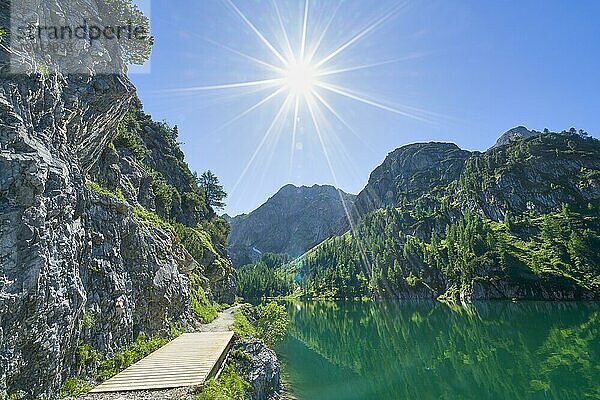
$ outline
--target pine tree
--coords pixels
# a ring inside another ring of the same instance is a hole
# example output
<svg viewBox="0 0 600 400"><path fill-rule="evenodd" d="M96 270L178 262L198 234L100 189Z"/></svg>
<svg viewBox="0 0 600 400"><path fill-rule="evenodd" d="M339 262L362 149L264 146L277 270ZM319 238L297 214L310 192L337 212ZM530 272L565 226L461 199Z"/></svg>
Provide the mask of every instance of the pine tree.
<svg viewBox="0 0 600 400"><path fill-rule="evenodd" d="M220 184L217 176L213 174L210 170L208 170L202 174L198 180L198 185L204 190L205 194L205 199L207 206L219 209L226 207L223 201L227 195Z"/></svg>

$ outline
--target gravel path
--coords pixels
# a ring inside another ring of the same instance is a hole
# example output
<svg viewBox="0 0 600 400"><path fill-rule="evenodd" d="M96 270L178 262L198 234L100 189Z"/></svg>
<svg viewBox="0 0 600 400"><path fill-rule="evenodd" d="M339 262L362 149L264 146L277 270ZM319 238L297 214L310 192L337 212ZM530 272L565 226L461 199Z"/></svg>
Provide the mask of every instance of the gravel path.
<svg viewBox="0 0 600 400"><path fill-rule="evenodd" d="M241 307L241 305L236 305L238 306L231 307L221 312L215 320L208 324L202 325L198 331L201 332L223 332L231 330L234 321L234 317L233 315L234 311Z"/></svg>
<svg viewBox="0 0 600 400"><path fill-rule="evenodd" d="M196 390L195 388L178 388L167 390L141 391L94 394L89 394L82 398L69 398L64 400L192 400ZM231 330L234 320L233 312L242 305L238 305L227 309L219 313L218 317L210 323L201 326L198 332L221 332Z"/></svg>

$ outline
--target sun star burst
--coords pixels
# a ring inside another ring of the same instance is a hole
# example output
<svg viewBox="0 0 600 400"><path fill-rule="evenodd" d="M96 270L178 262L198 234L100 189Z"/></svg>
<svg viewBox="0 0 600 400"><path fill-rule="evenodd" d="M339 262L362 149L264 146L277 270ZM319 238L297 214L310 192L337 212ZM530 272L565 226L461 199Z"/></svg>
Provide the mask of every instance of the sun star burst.
<svg viewBox="0 0 600 400"><path fill-rule="evenodd" d="M318 51L327 40L327 34L344 0L339 0L324 24L318 24L319 15L311 16L311 21L322 27L313 38L309 37L309 7L311 0L304 0L303 11L298 22L301 27L297 40L293 40L287 29L277 0L271 0L271 5L284 45L278 46L245 15L232 0L223 0L253 33L272 57L266 58L256 54L248 54L226 45L204 38L209 42L251 62L265 71L265 79L186 88L170 91L177 94L188 95L209 91L232 90L241 89L240 97L250 92L255 93L270 90L266 96L222 125L220 129L233 123L264 107L268 103L279 102L276 107L277 111L229 194L234 193L263 150L265 146L274 143L285 132L291 136L290 167L290 177L295 153L303 144L296 139L299 129L311 124L322 151L335 186L340 188L331 155L333 151L345 151L343 145L330 125L330 119L337 121L369 147L368 141L353 129L325 95L347 99L366 106L425 122L432 122L431 118L440 116L415 107L385 102L341 84L339 78L333 83L330 78L334 76L341 77L347 72L357 71L416 58L415 54L408 54L404 57L355 65L339 65L339 56L367 37L392 18L406 5L407 1L398 4L391 9L383 10L380 17L372 21L327 54L317 58ZM350 224L350 229L354 232L353 222L344 198L339 194ZM359 249L366 268L370 269L369 261L359 243ZM338 146L331 146L335 139ZM309 120L301 122L301 116ZM266 158L272 157L273 150Z"/></svg>
<svg viewBox="0 0 600 400"><path fill-rule="evenodd" d="M299 60L297 61L290 61L289 63L282 73L284 85L294 96L304 97L305 98L310 95L315 88L318 82L317 78L318 74L317 68L306 60Z"/></svg>
<svg viewBox="0 0 600 400"><path fill-rule="evenodd" d="M258 54L249 54L209 39L207 41L251 62L265 71L265 79L231 83L225 83L174 90L173 92L187 95L207 91L243 89L247 93L250 88L253 93L269 90L268 94L224 124L220 129L249 115L269 103L279 102L275 116L230 192L234 192L265 146L285 131L291 136L290 172L294 161L294 155L298 148L296 141L299 126L311 125L325 157L335 184L339 185L329 154L327 137L337 135L329 129L329 118L339 122L350 132L369 145L346 121L330 100L329 96L345 98L361 104L398 115L427 122L433 114L413 107L384 102L340 84L338 78L334 84L329 78L353 71L363 70L414 58L411 54L401 58L357 65L346 65L334 64L340 56L395 16L407 3L403 2L382 12L380 17L366 24L363 28L323 56L317 57L318 51L327 40L328 31L344 1L339 0L324 24L318 23L319 15L309 15L310 0L304 0L299 22L301 28L298 37L294 39L287 29L277 0L270 2L277 24L274 28L280 30L283 45L277 46L275 41L269 39L267 33L260 30L251 20L232 0L223 0L263 45L271 57L262 57ZM323 28L309 36L309 26L311 22ZM308 118L308 123L300 123L301 118ZM338 147L335 151L345 151Z"/></svg>

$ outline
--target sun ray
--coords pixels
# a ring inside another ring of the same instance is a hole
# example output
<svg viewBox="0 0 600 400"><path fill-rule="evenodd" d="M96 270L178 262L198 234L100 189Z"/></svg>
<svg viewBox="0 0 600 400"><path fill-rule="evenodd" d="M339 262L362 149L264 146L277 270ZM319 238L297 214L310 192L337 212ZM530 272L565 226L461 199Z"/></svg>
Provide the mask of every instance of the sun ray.
<svg viewBox="0 0 600 400"><path fill-rule="evenodd" d="M397 6L393 10L377 20L339 47L317 63L315 66L317 68L323 65L364 37L369 34L384 23L391 19L406 3Z"/></svg>
<svg viewBox="0 0 600 400"><path fill-rule="evenodd" d="M254 57L247 54L239 51L228 46L212 40L208 38L202 37L198 37L214 45L225 49L235 54L254 62L267 68L275 72L282 73L283 69L272 64Z"/></svg>
<svg viewBox="0 0 600 400"><path fill-rule="evenodd" d="M281 54L264 36L246 16L241 11L231 0L225 0L236 12L258 37L269 49L284 65L288 65L288 60L285 59Z"/></svg>
<svg viewBox="0 0 600 400"><path fill-rule="evenodd" d="M390 60L377 62L373 63L360 65L356 66L343 68L332 70L325 70L314 75L317 77L322 77L327 76L349 72L381 66L400 62L415 58L416 57L404 57Z"/></svg>
<svg viewBox="0 0 600 400"><path fill-rule="evenodd" d="M298 122L299 106L299 102L300 98L296 95L294 110L294 116L292 132L291 149L290 159L289 166L289 174L291 177L291 172L293 165L294 157L296 146L296 137Z"/></svg>
<svg viewBox="0 0 600 400"><path fill-rule="evenodd" d="M349 130L355 137L359 139L362 143L368 147L371 152L375 153L375 151L371 144L366 140L354 129L348 124L345 120L317 91L313 91L313 95L343 124L345 128Z"/></svg>
<svg viewBox="0 0 600 400"><path fill-rule="evenodd" d="M253 154L243 170L240 176L232 188L231 192L234 193L244 177L252 165L254 161L262 149L279 119L284 112L288 108L289 102L292 97L291 95L288 95L283 103L279 109L272 122L266 132L261 141L255 150Z"/></svg>
<svg viewBox="0 0 600 400"><path fill-rule="evenodd" d="M312 100L307 98L307 106L320 143L327 163L331 173L336 188L340 187L335 171L327 150L327 147L324 142L322 133L313 109ZM347 204L338 188L338 194L342 203L350 228L350 230L355 239L358 248L368 273L370 274L372 270L371 266L365 251L357 237L354 223L354 219Z"/></svg>
<svg viewBox="0 0 600 400"><path fill-rule="evenodd" d="M284 25L283 21L279 8L277 4L277 0L273 0L271 1L276 12L280 27L282 31L284 39L287 49L289 53L287 58L293 61L294 61L295 57L287 31Z"/></svg>
<svg viewBox="0 0 600 400"><path fill-rule="evenodd" d="M401 115L405 117L410 118L424 122L431 123L432 121L414 114L406 112L393 108L372 100L367 99L351 92L346 89L340 87L335 85L326 83L319 81L315 85L323 88L330 91L346 97L380 109Z"/></svg>
<svg viewBox="0 0 600 400"><path fill-rule="evenodd" d="M183 92L181 93L189 92L206 91L228 89L242 88L249 87L265 85L266 87L271 86L275 86L282 83L283 79L281 78L276 78L274 79L269 79L253 81L242 82L226 84L219 85L203 86L190 87L188 88L172 89L164 91L164 93L177 92Z"/></svg>
<svg viewBox="0 0 600 400"><path fill-rule="evenodd" d="M300 60L304 60L305 51L306 47L307 27L308 20L309 0L305 0L304 14L303 19L302 37L301 39Z"/></svg>
<svg viewBox="0 0 600 400"><path fill-rule="evenodd" d="M218 132L242 118L269 101L270 100L278 95L286 89L283 87L281 87L275 91L252 106L225 123L212 132L213 134Z"/></svg>
<svg viewBox="0 0 600 400"><path fill-rule="evenodd" d="M330 26L335 18L341 5L343 2L343 0L339 0L337 5L330 17L321 34L315 43L307 59L309 63L312 62L313 59L328 31Z"/></svg>

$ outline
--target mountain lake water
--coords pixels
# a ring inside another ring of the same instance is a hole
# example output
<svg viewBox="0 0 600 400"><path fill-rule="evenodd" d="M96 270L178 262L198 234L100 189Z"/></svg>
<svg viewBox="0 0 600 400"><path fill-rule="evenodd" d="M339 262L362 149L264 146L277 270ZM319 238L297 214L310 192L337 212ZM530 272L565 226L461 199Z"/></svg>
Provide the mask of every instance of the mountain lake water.
<svg viewBox="0 0 600 400"><path fill-rule="evenodd" d="M435 302L365 302L297 301L288 303L291 324L287 336L277 349L283 368L284 383L294 398L301 400L477 399L600 399L600 304L579 302L483 302L465 306L452 306Z"/></svg>

